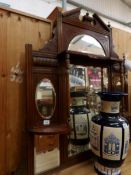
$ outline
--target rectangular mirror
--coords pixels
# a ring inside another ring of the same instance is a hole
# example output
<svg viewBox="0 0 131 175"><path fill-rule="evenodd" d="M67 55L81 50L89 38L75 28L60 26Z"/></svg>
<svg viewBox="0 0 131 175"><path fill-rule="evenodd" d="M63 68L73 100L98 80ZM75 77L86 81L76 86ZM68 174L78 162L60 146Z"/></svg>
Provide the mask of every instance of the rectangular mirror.
<svg viewBox="0 0 131 175"><path fill-rule="evenodd" d="M84 67L86 66L75 65L71 64L70 67L69 74L70 86L70 115L69 122L71 129L71 133L68 138L69 139L68 150L68 157L72 157L73 156L78 155L90 149L89 137L90 121L92 117L93 116L97 114L98 114L100 107L100 99L98 95L97 97L97 92L102 91L100 90L107 91L108 89L108 77L107 68L103 68L90 66Z"/></svg>
<svg viewBox="0 0 131 175"><path fill-rule="evenodd" d="M34 174L37 175L41 173L43 173L54 168L58 167L60 164L60 158L59 141L59 136L57 135L35 135L34 140L34 170Z"/></svg>

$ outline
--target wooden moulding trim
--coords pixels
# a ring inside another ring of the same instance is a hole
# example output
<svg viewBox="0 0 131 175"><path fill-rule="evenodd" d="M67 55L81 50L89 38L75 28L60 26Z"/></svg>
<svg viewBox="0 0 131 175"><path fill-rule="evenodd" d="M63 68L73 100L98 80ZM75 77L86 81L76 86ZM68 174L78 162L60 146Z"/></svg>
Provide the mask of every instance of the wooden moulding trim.
<svg viewBox="0 0 131 175"><path fill-rule="evenodd" d="M39 16L32 15L28 13L17 10L11 8L5 7L0 7L0 12L7 11L15 14L20 15L31 18L41 21L49 23L52 23L52 21L44 18L38 17Z"/></svg>
<svg viewBox="0 0 131 175"><path fill-rule="evenodd" d="M40 135L45 135L49 134L47 135L52 134L68 134L70 133L70 129L68 125L65 123L61 124L57 123L58 124L52 124L48 126L41 126L43 125L39 126L35 126L31 128L27 128L29 129L27 130L33 134Z"/></svg>
<svg viewBox="0 0 131 175"><path fill-rule="evenodd" d="M58 66L58 60L49 58L35 57L33 57L33 65L38 66Z"/></svg>
<svg viewBox="0 0 131 175"><path fill-rule="evenodd" d="M42 57L55 58L57 57L57 53L55 52L39 51L33 51L32 53L32 57Z"/></svg>
<svg viewBox="0 0 131 175"><path fill-rule="evenodd" d="M78 8L65 12L63 12L62 15L63 17L72 15L79 12L79 14L81 9L79 8Z"/></svg>
<svg viewBox="0 0 131 175"><path fill-rule="evenodd" d="M104 23L98 15L94 13L93 16L98 22L99 20L100 25L101 24L109 33L111 29Z"/></svg>
<svg viewBox="0 0 131 175"><path fill-rule="evenodd" d="M60 7L56 7L49 15L47 18L48 19L52 21L55 21L57 17L57 15L58 13L63 11L64 10Z"/></svg>
<svg viewBox="0 0 131 175"><path fill-rule="evenodd" d="M123 61L124 60L117 58L119 57L115 58L117 57L110 57L110 58L112 61L116 61L118 63L122 63Z"/></svg>
<svg viewBox="0 0 131 175"><path fill-rule="evenodd" d="M91 61L95 60L93 61L99 60L97 61L101 60L99 61L104 61L104 60L108 62L108 63L112 63L112 64L116 63L120 63L124 60L118 59L120 58L110 57L99 56L97 55L89 54L73 51L64 51L58 55L58 58L60 61L61 57L65 59L66 58L68 57L68 59L78 58L82 57L81 58L87 59L87 61L91 60Z"/></svg>
<svg viewBox="0 0 131 175"><path fill-rule="evenodd" d="M103 31L102 29L96 28L95 27L90 25L90 26L86 24L75 20L70 20L72 19L68 20L70 19L63 19L63 22L70 25L78 27L84 29L96 32L97 33L99 33L105 35L110 36L110 33L106 30Z"/></svg>

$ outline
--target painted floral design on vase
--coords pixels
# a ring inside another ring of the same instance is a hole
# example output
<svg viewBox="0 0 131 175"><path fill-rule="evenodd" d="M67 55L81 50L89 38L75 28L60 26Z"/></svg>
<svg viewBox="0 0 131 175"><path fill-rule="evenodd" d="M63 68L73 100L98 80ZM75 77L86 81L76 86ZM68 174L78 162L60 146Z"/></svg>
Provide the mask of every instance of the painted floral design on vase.
<svg viewBox="0 0 131 175"><path fill-rule="evenodd" d="M92 118L90 129L90 137L91 149L93 153L95 156L95 161L94 166L97 173L101 175L118 175L122 174L120 168L127 155L129 143L129 126L128 122L125 118L121 116L120 111L120 102L123 96L128 94L116 92L99 92L98 95L100 96L101 100L101 107L100 114L97 115L93 117Z"/></svg>

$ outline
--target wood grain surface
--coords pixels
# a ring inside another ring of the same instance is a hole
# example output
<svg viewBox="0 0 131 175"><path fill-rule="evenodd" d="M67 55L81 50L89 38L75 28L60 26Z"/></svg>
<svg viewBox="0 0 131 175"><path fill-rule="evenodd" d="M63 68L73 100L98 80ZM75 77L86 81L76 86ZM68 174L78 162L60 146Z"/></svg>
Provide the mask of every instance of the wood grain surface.
<svg viewBox="0 0 131 175"><path fill-rule="evenodd" d="M26 126L26 84L25 77L26 73L25 68L25 44L29 43L32 44L34 49L38 49L42 48L45 42L49 40L50 36L51 28L51 24L49 21L35 18L29 15L24 15L24 13L13 11L6 9L0 8L0 142L1 140L0 149L0 175L8 175L16 173L23 163L25 159L26 155L26 134L25 130ZM23 71L22 78L23 80L20 84L16 81L10 81L12 67L14 67L19 63L19 68Z"/></svg>

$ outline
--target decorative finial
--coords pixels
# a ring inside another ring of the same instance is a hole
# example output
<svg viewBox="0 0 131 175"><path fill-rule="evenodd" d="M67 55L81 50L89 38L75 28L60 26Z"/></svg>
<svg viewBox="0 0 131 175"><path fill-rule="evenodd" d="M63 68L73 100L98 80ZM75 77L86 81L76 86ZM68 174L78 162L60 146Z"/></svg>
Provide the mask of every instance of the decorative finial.
<svg viewBox="0 0 131 175"><path fill-rule="evenodd" d="M86 16L89 16L89 13L87 11Z"/></svg>
<svg viewBox="0 0 131 175"><path fill-rule="evenodd" d="M108 25L106 25L110 28L111 28L110 21L108 21Z"/></svg>

